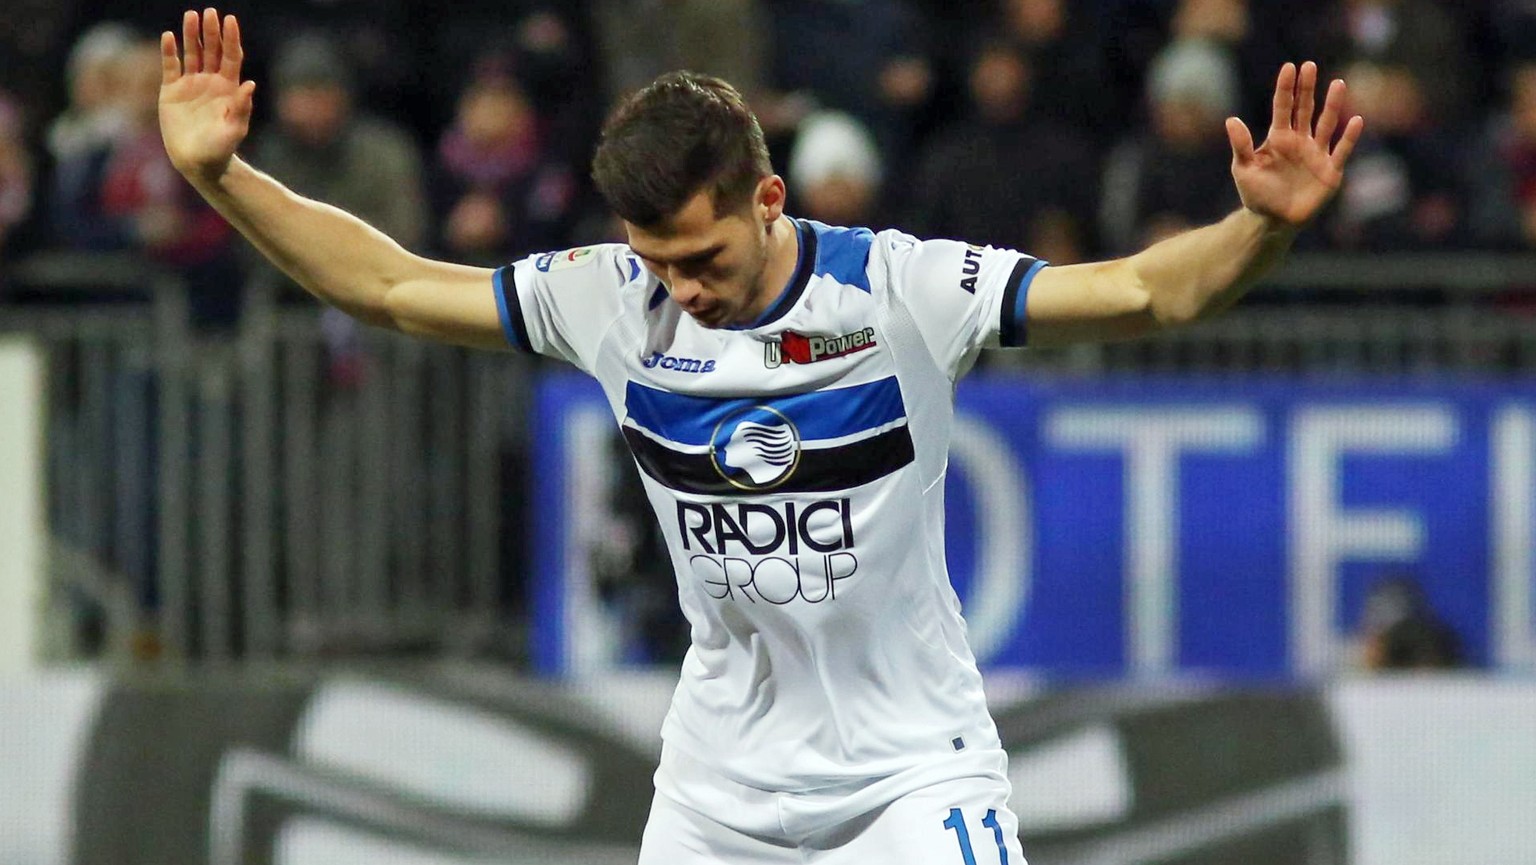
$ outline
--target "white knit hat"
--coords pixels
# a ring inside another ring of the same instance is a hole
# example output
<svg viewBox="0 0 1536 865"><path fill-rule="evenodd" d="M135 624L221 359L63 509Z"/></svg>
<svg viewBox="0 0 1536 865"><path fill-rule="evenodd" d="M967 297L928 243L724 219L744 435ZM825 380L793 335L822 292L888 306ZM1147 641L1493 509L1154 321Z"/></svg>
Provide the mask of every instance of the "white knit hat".
<svg viewBox="0 0 1536 865"><path fill-rule="evenodd" d="M801 124L789 159L789 181L796 189L804 189L835 177L842 177L877 186L882 176L882 163L880 154L872 136L860 121L845 113L833 111L818 111L806 117Z"/></svg>
<svg viewBox="0 0 1536 865"><path fill-rule="evenodd" d="M1215 114L1228 116L1238 109L1238 88L1237 74L1230 54L1216 43L1201 39L1180 39L1169 44L1154 59L1149 73L1148 94L1153 103L1164 103L1182 100L1196 102Z"/></svg>

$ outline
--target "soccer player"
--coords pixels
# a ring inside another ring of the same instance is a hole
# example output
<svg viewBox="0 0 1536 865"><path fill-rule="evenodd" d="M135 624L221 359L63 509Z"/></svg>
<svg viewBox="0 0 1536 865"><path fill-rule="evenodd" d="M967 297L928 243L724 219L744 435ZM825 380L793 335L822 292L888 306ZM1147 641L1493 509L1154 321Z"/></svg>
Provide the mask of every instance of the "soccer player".
<svg viewBox="0 0 1536 865"><path fill-rule="evenodd" d="M1227 308L1286 251L1296 233L1335 192L1364 123L1354 116L1339 130L1345 84L1333 81L1320 112L1315 111L1316 65L1285 65L1279 74L1267 140L1258 149L1240 119L1226 121L1241 208L1217 224L1183 233L1122 260L1053 269L1021 252L801 221L786 213L785 183L773 172L757 122L737 92L723 81L681 72L664 76L620 105L606 124L594 161L594 180L626 226L628 243L550 252L493 271L418 258L345 212L299 197L234 156L251 114L254 83L241 80L240 26L212 9L186 13L181 43L165 32L160 117L172 163L260 250L307 290L364 321L445 342L490 349L514 348L565 359L598 379L620 424L667 540L693 639L663 732L664 749L639 860L646 865L745 863L1023 865L1001 747L944 562L942 494L955 384L982 348L1130 338Z"/></svg>

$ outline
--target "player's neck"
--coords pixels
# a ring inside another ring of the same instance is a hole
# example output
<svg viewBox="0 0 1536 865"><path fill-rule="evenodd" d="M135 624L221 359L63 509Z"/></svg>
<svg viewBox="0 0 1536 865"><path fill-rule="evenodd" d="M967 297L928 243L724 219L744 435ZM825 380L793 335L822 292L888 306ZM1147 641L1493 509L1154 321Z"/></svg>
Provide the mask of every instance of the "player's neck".
<svg viewBox="0 0 1536 865"><path fill-rule="evenodd" d="M782 216L770 225L767 246L767 261L761 278L762 296L745 317L750 321L756 320L775 306L790 287L799 263L800 244L799 231L795 222L788 216Z"/></svg>

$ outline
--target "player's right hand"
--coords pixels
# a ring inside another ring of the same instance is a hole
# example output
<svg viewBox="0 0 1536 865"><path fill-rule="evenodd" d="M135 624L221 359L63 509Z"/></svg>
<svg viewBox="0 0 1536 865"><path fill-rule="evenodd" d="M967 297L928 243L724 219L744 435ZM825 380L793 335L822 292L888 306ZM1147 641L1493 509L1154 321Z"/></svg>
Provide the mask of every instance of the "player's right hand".
<svg viewBox="0 0 1536 865"><path fill-rule="evenodd" d="M243 56L238 23L232 14L221 19L215 8L207 8L200 14L190 10L184 14L181 52L174 34L167 30L161 35L162 81L159 99L159 116L163 141L173 165L191 180L216 180L223 174L249 130L255 83L239 79Z"/></svg>

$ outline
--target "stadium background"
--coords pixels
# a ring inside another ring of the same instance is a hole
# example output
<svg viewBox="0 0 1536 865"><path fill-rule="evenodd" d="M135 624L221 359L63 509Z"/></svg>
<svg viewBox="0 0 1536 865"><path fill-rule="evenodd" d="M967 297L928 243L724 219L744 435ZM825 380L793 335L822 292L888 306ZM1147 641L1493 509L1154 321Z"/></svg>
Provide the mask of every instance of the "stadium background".
<svg viewBox="0 0 1536 865"><path fill-rule="evenodd" d="M616 236L584 176L596 127L612 97L670 67L718 72L743 87L762 116L798 215L1017 247L1061 264L1121 253L1235 207L1220 119L1233 112L1262 129L1274 69L1305 57L1348 79L1369 127L1342 192L1281 270L1215 323L1133 344L987 356L964 388L950 491L951 560L1011 759L1026 852L1034 863L1536 863L1536 506L1536 325L1529 319L1536 237L1536 11L1518 0L964 0L618 0L429 4L412 0L289 0L239 7L258 94L249 159L299 189L360 213L414 250L489 265ZM153 128L153 33L179 20L174 4L14 0L0 14L0 863L461 863L632 862L683 631L629 463L586 387L551 363L416 345L325 314L272 274L168 171Z"/></svg>

